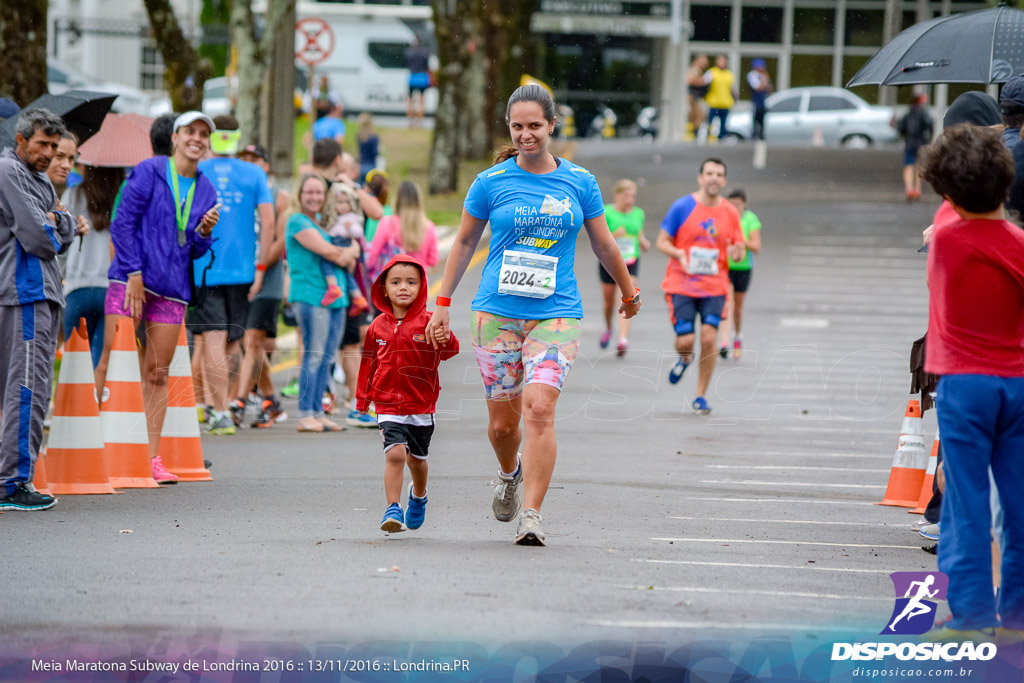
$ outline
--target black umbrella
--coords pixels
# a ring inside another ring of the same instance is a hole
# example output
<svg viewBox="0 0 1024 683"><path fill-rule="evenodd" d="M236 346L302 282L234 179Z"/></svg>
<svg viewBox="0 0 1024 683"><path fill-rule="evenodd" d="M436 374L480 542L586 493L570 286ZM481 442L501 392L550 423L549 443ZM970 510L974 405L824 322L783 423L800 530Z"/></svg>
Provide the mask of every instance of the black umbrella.
<svg viewBox="0 0 1024 683"><path fill-rule="evenodd" d="M82 143L99 130L117 95L115 94L76 90L71 90L59 95L46 94L37 99L23 109L44 108L62 117L67 128L76 134ZM18 117L14 116L0 124L0 149L15 146L15 128Z"/></svg>
<svg viewBox="0 0 1024 683"><path fill-rule="evenodd" d="M847 87L862 85L901 85L943 83L1003 83L1016 74L1024 73L1024 11L1001 6L937 18L916 24L896 36L870 59L848 83Z"/></svg>

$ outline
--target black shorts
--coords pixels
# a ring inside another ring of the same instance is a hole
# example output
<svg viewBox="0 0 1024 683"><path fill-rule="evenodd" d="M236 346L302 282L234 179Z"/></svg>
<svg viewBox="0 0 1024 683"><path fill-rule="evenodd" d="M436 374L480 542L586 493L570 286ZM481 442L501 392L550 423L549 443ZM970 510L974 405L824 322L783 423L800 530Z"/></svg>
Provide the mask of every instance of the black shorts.
<svg viewBox="0 0 1024 683"><path fill-rule="evenodd" d="M369 313L365 312L359 315L347 317L345 327L339 345L339 349L352 345L360 343L360 326L369 325L368 314Z"/></svg>
<svg viewBox="0 0 1024 683"><path fill-rule="evenodd" d="M214 331L227 331L227 338L229 342L241 339L246 328L249 307L248 294L251 284L235 284L229 285L211 286L207 288L206 297L201 307L189 310L186 319L186 327L194 335Z"/></svg>
<svg viewBox="0 0 1024 683"><path fill-rule="evenodd" d="M607 284L616 284L612 277L603 266L603 265L599 263L599 278L602 283ZM638 276L639 268L639 258L631 264L627 264L627 269L630 275L635 277Z"/></svg>
<svg viewBox="0 0 1024 683"><path fill-rule="evenodd" d="M721 321L726 299L725 295L697 298L674 294L666 294L666 298L670 312L671 321L677 336L694 334L696 315L700 315L702 324L718 328Z"/></svg>
<svg viewBox="0 0 1024 683"><path fill-rule="evenodd" d="M427 459L430 443L434 429L434 425L424 426L411 425L387 421L378 424L382 439L384 453L388 452L395 445L405 445L411 455L419 459Z"/></svg>
<svg viewBox="0 0 1024 683"><path fill-rule="evenodd" d="M729 278L736 292L740 293L744 293L748 290L751 278L752 271L749 269L745 270L729 270Z"/></svg>
<svg viewBox="0 0 1024 683"><path fill-rule="evenodd" d="M249 303L246 325L246 329L263 330L268 338L277 338L278 316L281 303L281 299L265 298L257 298Z"/></svg>

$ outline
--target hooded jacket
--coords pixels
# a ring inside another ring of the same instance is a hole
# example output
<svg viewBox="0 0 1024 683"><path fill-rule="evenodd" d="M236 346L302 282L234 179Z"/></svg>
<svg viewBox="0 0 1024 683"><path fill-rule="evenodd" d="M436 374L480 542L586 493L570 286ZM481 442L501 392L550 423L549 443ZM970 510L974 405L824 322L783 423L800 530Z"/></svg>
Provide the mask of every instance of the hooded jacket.
<svg viewBox="0 0 1024 683"><path fill-rule="evenodd" d="M0 154L0 269L3 285L0 295L0 305L9 306L29 304L48 300L63 306L65 302L57 254L64 252L72 242L75 232L75 221L68 213L55 211L57 197L46 172L35 171L9 147ZM55 225L51 224L46 214L51 211L56 215Z"/></svg>
<svg viewBox="0 0 1024 683"><path fill-rule="evenodd" d="M144 161L135 167L122 192L122 199L109 230L116 254L108 272L111 281L125 283L131 274L142 273L145 290L163 297L188 303L190 299L189 261L200 257L210 249L213 239L200 236L196 231L202 216L214 206L217 200L216 190L208 178L198 170L195 179L196 187L190 214L187 223L185 245L179 245L174 199L168 177L168 157L158 156Z"/></svg>
<svg viewBox="0 0 1024 683"><path fill-rule="evenodd" d="M436 350L427 342L425 328L432 315L426 309L428 286L424 267L416 258L399 253L393 257L371 287L372 301L382 312L367 329L358 381L356 410L366 412L371 401L375 403L377 414L406 415L433 414L440 389L437 369L441 361L454 357L459 351L459 342L453 333L447 344ZM385 282L389 269L397 263L409 263L420 270L422 281L418 296L402 319L397 318L385 293Z"/></svg>

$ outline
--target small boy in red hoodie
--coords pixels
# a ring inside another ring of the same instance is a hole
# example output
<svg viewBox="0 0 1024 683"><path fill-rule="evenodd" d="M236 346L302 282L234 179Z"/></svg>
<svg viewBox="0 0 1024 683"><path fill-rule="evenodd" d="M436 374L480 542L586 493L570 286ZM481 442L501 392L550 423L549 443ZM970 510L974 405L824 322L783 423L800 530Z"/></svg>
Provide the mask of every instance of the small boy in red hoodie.
<svg viewBox="0 0 1024 683"><path fill-rule="evenodd" d="M439 342L437 351L425 338L425 328L432 314L426 311L427 285L424 266L415 257L399 254L392 258L373 284L371 294L374 304L382 312L367 329L358 381L356 410L367 413L371 401L376 404L377 419L386 456L385 475L385 491L388 504L380 529L390 533L419 528L424 520L427 500L428 450L434 427L435 406L440 388L437 368L440 362L458 355L459 345L454 334ZM407 511L403 514L400 501L406 464L411 472Z"/></svg>

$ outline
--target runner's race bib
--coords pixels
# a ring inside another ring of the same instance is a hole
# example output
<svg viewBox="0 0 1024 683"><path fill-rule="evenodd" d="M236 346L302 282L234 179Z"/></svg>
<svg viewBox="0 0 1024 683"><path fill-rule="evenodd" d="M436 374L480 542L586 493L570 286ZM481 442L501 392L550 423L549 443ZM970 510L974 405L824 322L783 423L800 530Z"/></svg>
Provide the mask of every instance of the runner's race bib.
<svg viewBox="0 0 1024 683"><path fill-rule="evenodd" d="M539 298L548 298L555 290L558 258L541 254L507 250L503 254L502 264L499 273L499 282L498 291L502 294Z"/></svg>
<svg viewBox="0 0 1024 683"><path fill-rule="evenodd" d="M624 260L628 262L635 260L637 256L636 251L636 240L630 237L619 237L614 239Z"/></svg>
<svg viewBox="0 0 1024 683"><path fill-rule="evenodd" d="M692 275L718 275L718 266L719 250L704 248L694 246L690 248L688 266L688 272Z"/></svg>

